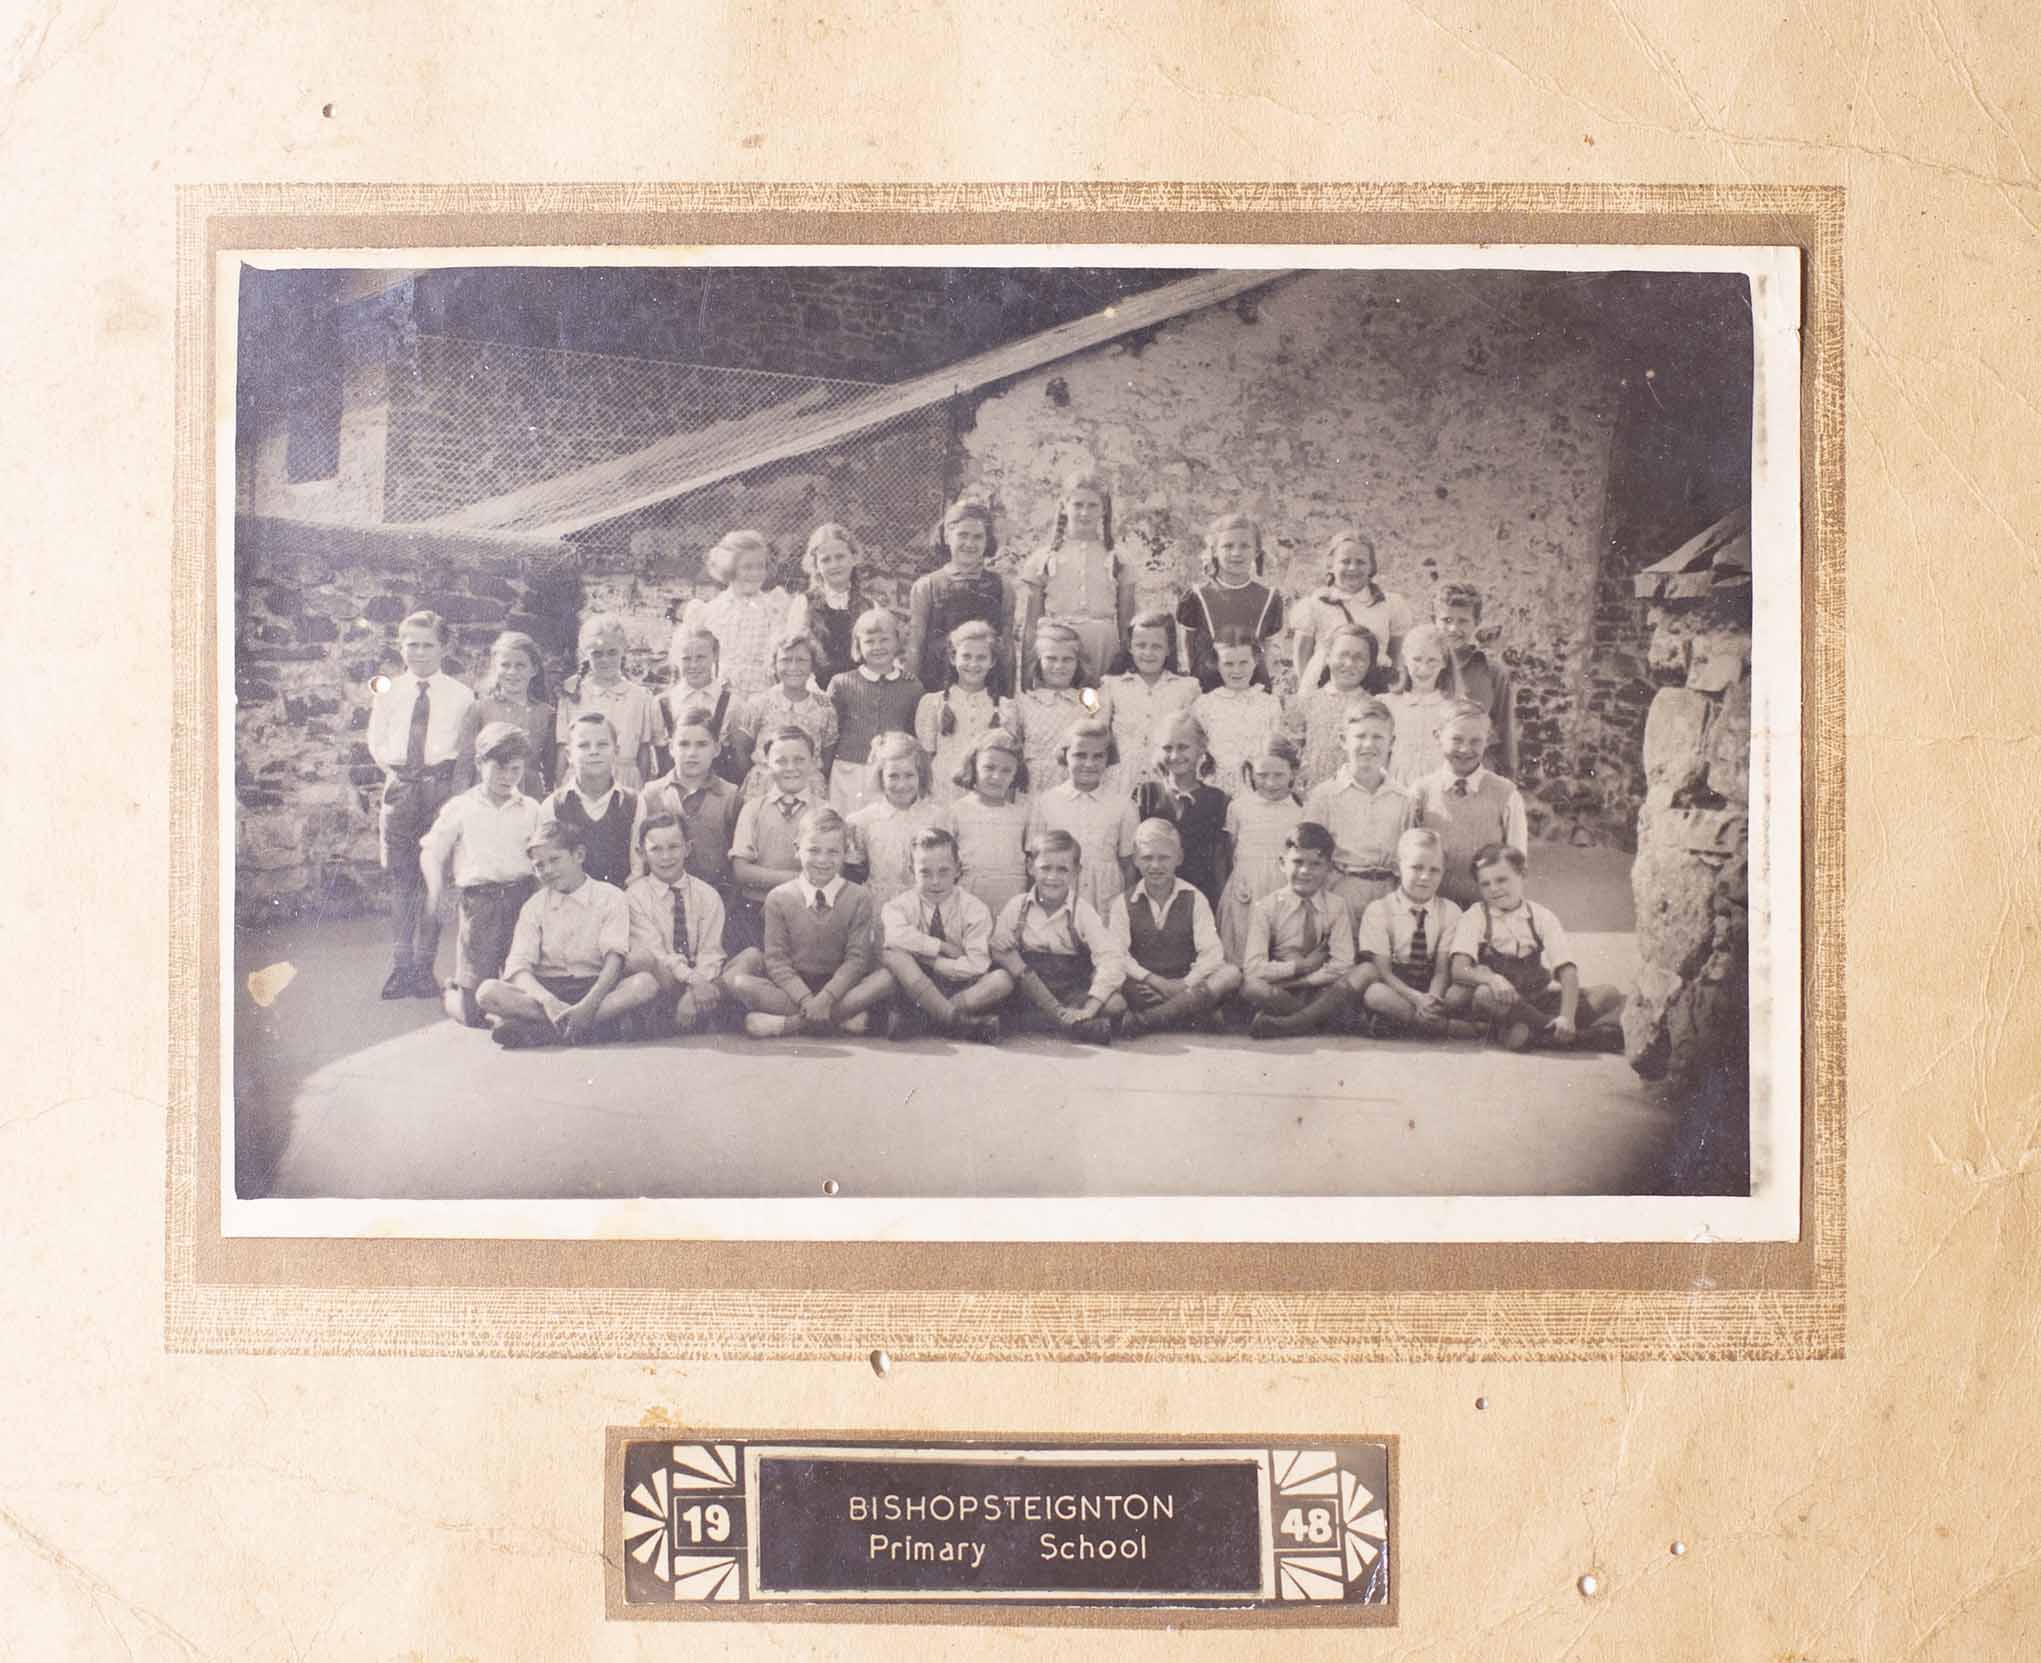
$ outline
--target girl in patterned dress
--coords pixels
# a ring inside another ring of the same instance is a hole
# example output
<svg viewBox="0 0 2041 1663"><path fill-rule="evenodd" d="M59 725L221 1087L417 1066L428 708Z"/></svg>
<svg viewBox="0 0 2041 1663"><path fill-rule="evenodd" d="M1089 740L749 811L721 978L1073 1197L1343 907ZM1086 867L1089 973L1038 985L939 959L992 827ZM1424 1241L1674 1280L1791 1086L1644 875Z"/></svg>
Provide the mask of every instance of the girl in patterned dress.
<svg viewBox="0 0 2041 1663"><path fill-rule="evenodd" d="M969 622L984 622L994 630L993 666L986 683L996 695L1005 695L1014 685L1009 658L1016 603L1013 583L987 566L999 549L991 509L984 503L966 500L954 504L934 533L934 547L946 558L943 568L918 578L910 588L907 662L931 693L949 685L951 666L946 650L957 629ZM939 782L946 771L938 768Z"/></svg>
<svg viewBox="0 0 2041 1663"><path fill-rule="evenodd" d="M1072 723L1063 733L1061 747L1065 780L1034 795L1027 839L1029 849L1040 848L1044 833L1065 831L1076 839L1080 856L1076 893L1103 916L1110 913L1112 900L1123 892L1134 853L1134 837L1139 823L1131 795L1108 789L1105 778L1115 760L1110 724L1094 717Z"/></svg>
<svg viewBox="0 0 2041 1663"><path fill-rule="evenodd" d="M1115 742L1123 761L1123 774L1130 786L1154 751L1156 735L1165 719L1187 710L1201 690L1195 678L1179 673L1176 658L1176 630L1173 618L1166 611L1152 610L1138 614L1129 625L1127 646L1120 663L1131 667L1105 678L1099 689L1108 701Z"/></svg>
<svg viewBox="0 0 2041 1663"><path fill-rule="evenodd" d="M1304 817L1295 789L1299 758L1296 748L1286 738L1272 738L1249 763L1254 788L1231 799L1226 826L1234 863L1217 912L1222 944L1231 963L1242 964L1254 900L1283 887L1288 880L1282 865L1285 842Z"/></svg>
<svg viewBox="0 0 2041 1663"><path fill-rule="evenodd" d="M722 673L738 697L747 699L768 688L774 680L772 646L788 629L793 600L782 588L765 586L771 572L772 548L761 532L741 529L726 535L705 557L704 568L711 580L726 586L720 595L691 602L683 617L683 627L706 629L718 639Z"/></svg>
<svg viewBox="0 0 2041 1663"><path fill-rule="evenodd" d="M951 633L944 662L946 683L941 691L925 693L916 712L915 734L924 752L932 758L933 796L944 804L953 802L962 790L955 777L982 737L992 726L1013 724L1012 701L998 698L988 685L1000 640L992 625L980 619L962 623Z"/></svg>
<svg viewBox="0 0 2041 1663"><path fill-rule="evenodd" d="M494 722L508 722L527 734L531 755L520 786L526 796L543 799L551 789L556 729L556 708L545 696L544 670L538 646L529 635L509 630L497 636L490 646L487 675L463 718L457 773L461 790L476 782L475 743L482 728Z"/></svg>
<svg viewBox="0 0 2041 1663"><path fill-rule="evenodd" d="M1215 689L1201 694L1190 709L1205 730L1214 767L1214 784L1231 796L1250 788L1245 767L1281 729L1281 706L1272 693L1254 681L1261 665L1258 641L1245 631L1222 630L1214 647L1221 682Z"/></svg>
<svg viewBox="0 0 2041 1663"><path fill-rule="evenodd" d="M849 845L845 864L863 873L859 880L870 890L875 908L913 886L912 851L914 836L931 827L953 830L948 810L929 796L929 765L913 735L902 731L882 734L869 749L867 803L848 817Z"/></svg>
<svg viewBox="0 0 2041 1663"><path fill-rule="evenodd" d="M996 918L1006 904L1028 887L1025 837L1031 809L1024 796L1029 782L1024 752L1018 739L999 727L983 735L954 778L963 793L949 804L958 841L963 885L984 902Z"/></svg>
<svg viewBox="0 0 2041 1663"><path fill-rule="evenodd" d="M753 760L758 739L788 725L800 727L813 741L819 766L826 772L838 743L838 719L833 703L815 689L813 678L820 656L820 646L805 632L789 631L774 644L773 662L778 678L777 683L746 702L731 722L731 744L741 766L746 796L762 796L768 782L764 764Z"/></svg>
<svg viewBox="0 0 2041 1663"><path fill-rule="evenodd" d="M827 777L830 804L847 818L870 799L871 779L867 765L872 745L883 734L900 732L910 737L924 689L917 679L903 674L898 664L901 638L897 619L887 607L875 605L862 614L853 631L854 668L834 676L827 689L838 721L837 751Z"/></svg>
<svg viewBox="0 0 2041 1663"><path fill-rule="evenodd" d="M1401 657L1402 642L1415 621L1409 604L1403 595L1384 590L1376 580L1376 552L1371 540L1351 528L1336 533L1326 545L1325 583L1289 609L1299 690L1317 687L1326 677L1326 656L1333 633L1347 625L1366 626L1378 641L1378 669L1367 690L1377 692L1388 684L1390 673Z"/></svg>
<svg viewBox="0 0 2041 1663"><path fill-rule="evenodd" d="M1260 581L1265 563L1260 527L1251 517L1236 513L1216 517L1206 529L1202 562L1207 580L1184 594L1175 618L1186 634L1186 666L1207 692L1221 685L1216 650L1220 634L1239 630L1258 644L1281 632L1285 624L1283 596ZM1254 684L1266 688L1269 678L1258 662Z"/></svg>
<svg viewBox="0 0 2041 1663"><path fill-rule="evenodd" d="M1370 687L1378 661L1378 644L1371 631L1360 625L1340 625L1321 644L1319 661L1330 677L1323 686L1307 680L1289 702L1286 729L1297 744L1303 761L1298 789L1306 790L1336 773L1344 761L1344 715L1357 700L1371 698Z"/></svg>
<svg viewBox="0 0 2041 1663"><path fill-rule="evenodd" d="M807 633L816 643L816 686L825 688L835 675L854 668L852 630L867 606L861 587L865 561L861 548L846 526L827 522L811 532L801 561L808 580L805 590L793 597L788 614L787 631Z"/></svg>
<svg viewBox="0 0 2041 1663"><path fill-rule="evenodd" d="M1014 701L1014 721L1023 746L1032 790L1038 793L1062 782L1066 775L1060 755L1064 730L1074 721L1096 715L1110 721L1110 706L1095 690L1079 684L1083 644L1077 631L1065 624L1045 621L1035 632L1032 673L1025 689Z"/></svg>
<svg viewBox="0 0 2041 1663"><path fill-rule="evenodd" d="M1426 624L1413 627L1405 638L1399 688L1382 699L1395 718L1395 742L1389 765L1389 778L1407 787L1438 771L1445 765L1437 732L1457 701L1450 684L1447 645L1435 626Z"/></svg>
<svg viewBox="0 0 2041 1663"><path fill-rule="evenodd" d="M667 733L663 712L653 692L626 677L622 667L628 639L621 619L597 612L584 621L579 638L580 673L564 682L555 720L556 750L555 778L566 778L568 741L576 719L590 713L607 716L616 735L615 783L631 791L637 790L655 767L655 748L665 745Z"/></svg>
<svg viewBox="0 0 2041 1663"><path fill-rule="evenodd" d="M1019 577L1022 607L1020 639L1033 639L1039 622L1050 621L1068 625L1079 637L1081 662L1079 676L1082 685L1095 686L1111 668L1136 603L1133 574L1114 552L1111 497L1102 474L1081 468L1065 479L1051 542L1026 560Z"/></svg>

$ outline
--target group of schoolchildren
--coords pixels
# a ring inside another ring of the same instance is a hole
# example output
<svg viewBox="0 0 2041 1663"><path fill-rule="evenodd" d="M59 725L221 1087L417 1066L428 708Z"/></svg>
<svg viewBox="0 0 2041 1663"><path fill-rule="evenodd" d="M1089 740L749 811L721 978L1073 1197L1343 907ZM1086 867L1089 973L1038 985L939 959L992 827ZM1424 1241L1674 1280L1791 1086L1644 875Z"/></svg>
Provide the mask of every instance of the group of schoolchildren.
<svg viewBox="0 0 2041 1663"><path fill-rule="evenodd" d="M387 776L381 822L394 889L394 961L383 996L443 998L450 1015L515 1048L738 1026L755 1038L835 1031L991 1041L1018 1027L1100 1044L1169 1028L1222 1028L1242 1017L1256 1039L1337 1030L1620 1050L1620 992L1582 985L1559 919L1524 893L1527 841L1507 672L1475 643L1482 597L1464 584L1441 587L1428 624L1376 581L1373 545L1350 531L1328 545L1323 585L1294 604L1262 581L1261 531L1246 515L1222 515L1205 533L1204 576L1174 611L1139 611L1102 480L1084 473L1065 482L1053 537L1009 578L989 566L999 547L991 509L971 499L952 506L933 539L944 564L912 585L906 624L861 593L861 551L845 527L825 524L807 541L803 592L768 586L773 550L755 530L725 536L706 561L722 592L687 608L672 641L673 684L658 694L625 674L622 624L596 615L581 629L578 673L548 702L538 648L523 634L499 636L478 692L443 673L444 623L416 612L397 631L405 671L377 693L367 737ZM1273 694L1264 650L1281 633L1293 642L1297 691ZM434 980L440 918L458 912L455 979Z"/></svg>

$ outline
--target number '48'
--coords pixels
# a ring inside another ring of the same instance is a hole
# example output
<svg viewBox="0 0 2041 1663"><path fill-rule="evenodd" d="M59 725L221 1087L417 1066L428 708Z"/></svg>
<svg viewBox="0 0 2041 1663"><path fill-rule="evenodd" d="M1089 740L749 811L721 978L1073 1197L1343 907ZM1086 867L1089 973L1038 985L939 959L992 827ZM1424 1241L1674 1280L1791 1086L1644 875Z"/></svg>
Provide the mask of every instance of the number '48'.
<svg viewBox="0 0 2041 1663"><path fill-rule="evenodd" d="M1333 1535L1333 1516L1330 1507L1316 1506L1305 1508L1292 1506L1283 1516L1278 1525L1279 1532L1293 1541L1320 1544L1330 1543Z"/></svg>

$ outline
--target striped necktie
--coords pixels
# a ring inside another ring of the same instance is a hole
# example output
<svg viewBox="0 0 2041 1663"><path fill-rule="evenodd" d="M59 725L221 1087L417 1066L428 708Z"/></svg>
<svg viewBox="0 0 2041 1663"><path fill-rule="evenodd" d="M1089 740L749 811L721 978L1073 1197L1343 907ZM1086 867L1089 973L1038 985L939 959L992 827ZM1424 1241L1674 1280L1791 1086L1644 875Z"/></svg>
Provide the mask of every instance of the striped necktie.
<svg viewBox="0 0 2041 1663"><path fill-rule="evenodd" d="M684 890L681 886L675 886L671 891L674 951L691 962L693 957L686 919Z"/></svg>

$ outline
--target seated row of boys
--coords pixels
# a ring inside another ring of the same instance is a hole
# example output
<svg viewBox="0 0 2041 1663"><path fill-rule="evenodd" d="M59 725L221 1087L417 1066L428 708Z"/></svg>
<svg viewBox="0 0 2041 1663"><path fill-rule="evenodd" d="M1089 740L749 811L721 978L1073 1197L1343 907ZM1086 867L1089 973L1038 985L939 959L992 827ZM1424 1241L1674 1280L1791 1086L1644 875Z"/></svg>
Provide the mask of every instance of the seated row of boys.
<svg viewBox="0 0 2041 1663"><path fill-rule="evenodd" d="M799 876L770 888L761 905L761 942L725 959L726 907L714 886L691 874L685 817L655 807L635 824L643 872L622 889L588 875L586 840L517 791L525 737L506 723L480 736L480 783L433 832L464 855L455 989L464 1021L490 1024L506 1048L581 1043L631 1032L692 1032L714 1022L727 995L757 1039L824 1031L864 1034L883 1009L896 1039L934 1032L982 1042L999 1038L1003 1012L1017 1025L1099 1044L1163 1029L1206 1025L1235 994L1254 1012L1248 1030L1257 1039L1316 1033L1357 1015L1369 1031L1497 1040L1513 1050L1535 1043L1621 1049L1619 991L1582 987L1559 920L1523 893L1524 856L1510 845L1485 846L1472 861L1482 899L1464 912L1437 892L1444 869L1439 835L1414 827L1397 842L1398 885L1355 918L1330 883L1335 840L1324 826L1304 821L1285 841L1283 886L1254 901L1243 963L1227 963L1207 897L1178 876L1184 844L1171 821L1142 820L1134 842L1138 884L1114 898L1106 920L1077 893L1082 851L1075 836L1050 830L1034 846L1030 882L994 916L964 887L956 836L938 826L912 838L912 886L877 907L869 891L843 877L848 828L834 809L806 806L789 828ZM433 912L441 906L446 851L426 848Z"/></svg>

